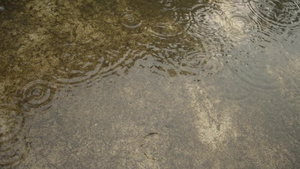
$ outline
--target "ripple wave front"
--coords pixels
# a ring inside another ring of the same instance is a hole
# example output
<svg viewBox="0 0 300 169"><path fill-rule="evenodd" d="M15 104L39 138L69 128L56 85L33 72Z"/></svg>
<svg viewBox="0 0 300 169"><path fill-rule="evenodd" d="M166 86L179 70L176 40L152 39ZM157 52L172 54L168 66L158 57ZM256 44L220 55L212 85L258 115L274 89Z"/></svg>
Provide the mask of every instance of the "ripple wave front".
<svg viewBox="0 0 300 169"><path fill-rule="evenodd" d="M60 63L58 67L56 68L57 72L55 76L54 77L58 82L59 83L68 85L69 84L78 84L87 80L97 73L99 68L99 57L97 53L93 52L93 51L89 45L84 45L68 44L61 47Z"/></svg>
<svg viewBox="0 0 300 169"><path fill-rule="evenodd" d="M224 13L228 19L226 22L225 30L228 37L231 40L238 45L241 43L249 42L257 32L260 32L262 28L261 23L257 21L257 17L253 14L249 8L246 3L242 3L240 2L232 3L228 2L220 5L221 8Z"/></svg>
<svg viewBox="0 0 300 169"><path fill-rule="evenodd" d="M123 26L127 27L125 28L135 29L139 28L142 24L142 20L140 19L140 15L136 12L132 10L126 10L122 15L121 19L120 20Z"/></svg>
<svg viewBox="0 0 300 169"><path fill-rule="evenodd" d="M267 0L262 0L258 1L249 1L249 8L261 19L266 21L271 24L283 27L292 27L299 26L300 20L300 2L297 0L284 0L286 1L279 0L275 0L271 1Z"/></svg>
<svg viewBox="0 0 300 169"><path fill-rule="evenodd" d="M146 45L148 50L143 59L138 61L138 63L141 67L149 69L154 73L167 77L171 77L175 76L186 75L196 76L196 78L213 75L219 71L222 67L222 59L219 54L216 54L219 50L215 48L211 42L199 42L191 45L183 40L178 40L181 42L175 43L171 43L163 47L155 45Z"/></svg>
<svg viewBox="0 0 300 169"><path fill-rule="evenodd" d="M185 33L188 30L191 19L190 12L189 8L183 8L178 5L177 1L156 1L158 2L149 1L140 3L133 1L128 4L138 12L143 19L144 26L145 26L152 36L157 37L164 39L181 35Z"/></svg>
<svg viewBox="0 0 300 169"><path fill-rule="evenodd" d="M224 27L225 27L227 18L226 17L225 13L221 10L220 6L219 6L212 4L201 4L194 7L193 6L192 13L193 23L193 27L191 28L193 32L200 35L201 36L205 36L216 35L220 33Z"/></svg>
<svg viewBox="0 0 300 169"><path fill-rule="evenodd" d="M24 104L24 105L29 107L30 108L46 109L47 108L52 105L49 103L52 103L51 102L55 96L56 91L56 87L55 87L48 82L41 80L38 80L30 82L24 86L21 92L22 101Z"/></svg>

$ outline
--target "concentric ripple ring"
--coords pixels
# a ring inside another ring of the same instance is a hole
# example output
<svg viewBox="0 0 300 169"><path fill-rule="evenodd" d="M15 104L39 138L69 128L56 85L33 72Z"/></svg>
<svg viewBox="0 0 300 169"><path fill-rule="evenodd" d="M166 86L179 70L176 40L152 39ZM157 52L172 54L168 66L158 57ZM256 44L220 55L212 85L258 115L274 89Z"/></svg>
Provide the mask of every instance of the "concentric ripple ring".
<svg viewBox="0 0 300 169"><path fill-rule="evenodd" d="M126 11L123 15L121 19L121 22L124 27L134 29L140 27L142 24L142 20L140 20L140 16L136 13L134 11L128 10L130 11Z"/></svg>
<svg viewBox="0 0 300 169"><path fill-rule="evenodd" d="M270 23L278 26L287 27L291 27L298 26L300 23L299 17L300 15L300 7L299 1L291 0L284 1L280 0L274 0L270 1L268 0L261 0L259 1L249 1L248 5L251 10L260 18Z"/></svg>
<svg viewBox="0 0 300 169"><path fill-rule="evenodd" d="M26 84L22 90L22 101L26 104L31 108L37 108L45 106L51 102L55 94L55 89L50 83L40 80L36 80L38 81L33 81Z"/></svg>

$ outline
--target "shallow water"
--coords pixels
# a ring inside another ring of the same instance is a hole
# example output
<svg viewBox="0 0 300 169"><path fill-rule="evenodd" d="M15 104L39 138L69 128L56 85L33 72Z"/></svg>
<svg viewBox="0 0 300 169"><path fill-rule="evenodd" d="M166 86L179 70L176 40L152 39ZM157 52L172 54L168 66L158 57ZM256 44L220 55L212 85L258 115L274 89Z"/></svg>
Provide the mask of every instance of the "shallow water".
<svg viewBox="0 0 300 169"><path fill-rule="evenodd" d="M106 1L102 0L74 1L52 0L40 1L36 0L8 1L0 0L0 131L0 168L152 168L300 168L300 103L300 2L296 0L232 0L228 1L214 0L146 0L116 0Z"/></svg>

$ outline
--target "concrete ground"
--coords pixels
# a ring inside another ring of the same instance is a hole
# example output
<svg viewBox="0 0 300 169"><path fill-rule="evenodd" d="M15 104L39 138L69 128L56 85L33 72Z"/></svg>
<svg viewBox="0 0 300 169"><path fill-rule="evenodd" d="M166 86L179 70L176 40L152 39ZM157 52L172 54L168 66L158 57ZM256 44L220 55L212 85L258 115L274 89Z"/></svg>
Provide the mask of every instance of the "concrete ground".
<svg viewBox="0 0 300 169"><path fill-rule="evenodd" d="M43 168L121 168L161 169L204 168L220 169L225 168L300 168L300 113L300 65L298 44L300 33L298 29L280 26L281 35L268 25L263 29L270 28L271 38L261 34L250 34L253 25L246 25L242 17L230 17L229 22L236 22L236 26L222 22L222 18L211 17L214 28L218 28L217 35L209 29L210 36L196 34L199 30L208 31L204 26L200 29L197 18L188 23L184 20L179 24L170 20L169 15L161 15L157 9L162 6L157 3L147 4L134 0L104 2L100 1L74 2L49 0L45 1L31 0L20 2L15 1L7 2L0 0L0 60L0 168L38 169ZM180 5L184 16L189 15L183 11L190 8L191 12L200 17L202 12L198 1L190 0ZM226 15L230 15L229 6L233 3L223 4L222 9ZM210 12L212 16L220 16L216 6ZM152 26L159 21L164 21L165 28ZM162 1L168 9L170 1ZM214 1L208 1L204 6ZM259 19L255 18L251 24Z"/></svg>

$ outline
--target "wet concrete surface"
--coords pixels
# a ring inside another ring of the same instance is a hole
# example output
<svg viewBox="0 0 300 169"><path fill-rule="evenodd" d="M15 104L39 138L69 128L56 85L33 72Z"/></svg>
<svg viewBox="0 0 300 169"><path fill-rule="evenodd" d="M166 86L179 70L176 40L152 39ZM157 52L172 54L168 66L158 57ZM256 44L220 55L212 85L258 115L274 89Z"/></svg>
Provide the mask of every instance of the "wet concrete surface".
<svg viewBox="0 0 300 169"><path fill-rule="evenodd" d="M39 1L35 0L17 1L0 1L0 61L0 168L144 168L148 169L173 168L300 168L300 120L300 60L299 56L300 32L300 4L297 0L273 1L238 0L230 1L198 1L194 0L182 1L172 0L150 1L129 0L121 1L69 1L55 0Z"/></svg>

